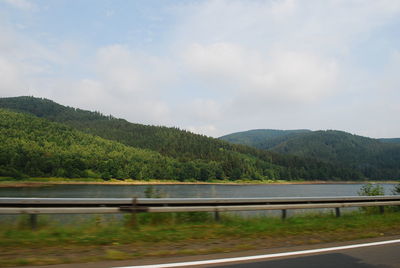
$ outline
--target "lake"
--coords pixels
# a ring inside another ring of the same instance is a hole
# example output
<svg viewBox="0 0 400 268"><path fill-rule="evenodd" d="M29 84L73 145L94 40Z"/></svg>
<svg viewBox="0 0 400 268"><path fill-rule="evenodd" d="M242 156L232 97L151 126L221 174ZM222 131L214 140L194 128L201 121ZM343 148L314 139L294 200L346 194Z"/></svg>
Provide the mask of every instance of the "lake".
<svg viewBox="0 0 400 268"><path fill-rule="evenodd" d="M66 198L70 197L95 198L122 198L145 197L145 191L152 187L152 191L159 192L163 197L178 198L196 198L219 197L223 198L256 197L300 197L345 196L357 196L360 189L363 184L276 184L254 185L224 185L200 184L186 185L173 184L171 185L58 185L42 187L20 187L0 188L0 197L61 197ZM93 216L65 215L46 216L61 223L73 222L79 219ZM281 211L254 211L252 212L236 212L237 214L251 216L258 215L279 216ZM288 210L288 216L312 212L332 212L332 209L313 209L311 210ZM381 183L386 195L390 195L395 184ZM0 221L9 220L15 221L17 216L0 216ZM356 210L358 208L344 208L343 212ZM118 218L121 216L113 216L109 215L104 218Z"/></svg>
<svg viewBox="0 0 400 268"><path fill-rule="evenodd" d="M42 187L20 187L0 188L0 197L77 197L88 198L95 197L102 198L145 197L145 191L151 187L155 191L160 192L163 197L178 198L183 198L187 197L194 198L221 197L284 197L333 196L357 196L359 190L363 184L275 184L253 185L214 185L208 184L186 185L173 184L171 185L58 185ZM386 195L390 195L395 184L382 183Z"/></svg>

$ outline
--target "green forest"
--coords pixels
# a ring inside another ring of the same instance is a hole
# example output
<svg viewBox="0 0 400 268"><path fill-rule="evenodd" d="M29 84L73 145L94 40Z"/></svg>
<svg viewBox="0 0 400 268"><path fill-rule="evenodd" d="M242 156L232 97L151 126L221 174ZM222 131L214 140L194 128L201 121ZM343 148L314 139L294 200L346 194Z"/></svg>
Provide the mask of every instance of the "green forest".
<svg viewBox="0 0 400 268"><path fill-rule="evenodd" d="M221 137L220 139L239 144L246 144L262 150L267 150L282 154L293 155L300 157L309 157L319 159L323 161L347 167L360 173L365 177L374 179L385 178L400 179L400 145L397 139L373 139L335 130L320 131L300 130L285 131L281 130L253 130L244 132L235 133Z"/></svg>
<svg viewBox="0 0 400 268"><path fill-rule="evenodd" d="M27 176L39 177L100 178L107 179L114 178L118 179L196 181L231 180L353 180L376 179L399 179L399 168L393 169L385 173L380 171L369 174L351 166L309 155L289 154L264 150L191 133L177 128L144 125L132 123L96 112L92 112L61 105L46 99L30 97L16 97L12 98L0 98L1 129L0 134L0 176L22 177Z"/></svg>
<svg viewBox="0 0 400 268"><path fill-rule="evenodd" d="M182 181L189 180L202 180L234 178L259 178L263 173L274 174L275 170L279 172L279 167L275 167L271 164L236 152L230 152L226 154L226 161L204 161L200 159L183 161L162 155L157 152L144 149L136 148L81 132L68 126L35 117L31 115L17 113L1 109L0 114L1 123L0 138L1 142L0 151L0 171L2 176L44 176L67 177L100 177L105 179L112 178L122 179L129 178L141 180L156 179L169 179ZM230 166L235 166L231 171Z"/></svg>

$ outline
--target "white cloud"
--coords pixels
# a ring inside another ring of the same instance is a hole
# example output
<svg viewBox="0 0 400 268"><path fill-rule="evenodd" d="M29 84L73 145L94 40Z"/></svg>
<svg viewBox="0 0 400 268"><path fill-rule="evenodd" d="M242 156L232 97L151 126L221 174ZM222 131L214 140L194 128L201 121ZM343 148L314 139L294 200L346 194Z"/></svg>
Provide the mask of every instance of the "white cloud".
<svg viewBox="0 0 400 268"><path fill-rule="evenodd" d="M204 121L215 121L220 120L222 116L219 104L216 101L208 99L196 99L191 103L190 107L191 109L194 113L193 119L198 119Z"/></svg>
<svg viewBox="0 0 400 268"><path fill-rule="evenodd" d="M3 0L3 1L12 6L19 9L26 10L32 10L36 8L36 7L31 1L25 0Z"/></svg>
<svg viewBox="0 0 400 268"><path fill-rule="evenodd" d="M31 62L31 58L27 54L21 47L20 42L25 39L16 34L8 28L0 24L0 33L1 31L0 40L0 92L2 96L10 96L23 94L29 90L29 74L36 74L41 71L41 67L36 65ZM34 51L36 50L29 46L30 52Z"/></svg>
<svg viewBox="0 0 400 268"><path fill-rule="evenodd" d="M185 23L179 23L177 40L182 43L197 42L201 43L230 42L246 44L258 49L279 46L284 49L293 47L307 49L307 48L321 50L332 49L336 51L339 48L348 46L350 42L355 42L376 28L386 23L397 15L400 9L400 2L396 0L386 0L380 1L370 0L360 1L343 0L309 1L289 0L267 1L239 1L222 0L218 1L200 1L181 7L180 13Z"/></svg>
<svg viewBox="0 0 400 268"><path fill-rule="evenodd" d="M310 54L291 51L270 51L264 54L243 48L237 44L225 43L216 43L208 46L197 44L192 44L185 54L185 59L191 70L199 76L201 80L210 81L208 86L217 90L221 88L235 94L237 99L250 98L258 99L258 101L277 102L297 101L304 102L316 101L323 97L327 96L334 86L338 71L336 62L332 59L326 59Z"/></svg>
<svg viewBox="0 0 400 268"><path fill-rule="evenodd" d="M379 86L382 91L383 95L393 93L397 93L400 98L400 93L399 89L400 83L400 78L399 74L400 66L400 51L395 51L390 54L390 59L384 70L384 74L379 82L378 86Z"/></svg>
<svg viewBox="0 0 400 268"><path fill-rule="evenodd" d="M171 111L175 118L180 119L180 125L192 131L198 127L203 130L211 128L202 127L205 126L214 125L213 132L217 131L216 125L218 125L225 117L224 112L223 112L225 108L223 104L211 99L196 98L192 100L185 100L183 103L179 103L173 106Z"/></svg>
<svg viewBox="0 0 400 268"><path fill-rule="evenodd" d="M105 13L106 17L111 17L115 15L115 11L111 9L108 10L107 9Z"/></svg>
<svg viewBox="0 0 400 268"><path fill-rule="evenodd" d="M199 134L207 135L208 136L212 136L216 137L220 135L220 133L214 125L200 125L195 126L189 126L185 128L191 132Z"/></svg>
<svg viewBox="0 0 400 268"><path fill-rule="evenodd" d="M125 118L133 122L138 122L154 124L171 124L169 105L163 99L167 93L165 90L173 80L174 76L168 68L168 65L161 59L141 53L138 53L126 46L116 44L99 48L96 54L94 64L92 65L93 77L89 78L85 78L69 85L65 85L66 93L63 99L69 103L79 103L79 106L86 109L98 110L119 117Z"/></svg>
<svg viewBox="0 0 400 268"><path fill-rule="evenodd" d="M371 113L368 102L376 100L382 86L378 74L372 73L369 69L375 62L367 62L374 52L384 55L385 51L363 51L380 38L389 43L392 37L380 32L380 28L390 25L400 13L400 2L395 0L373 1L282 1L209 1L197 2L189 6L190 12L184 6L181 15L184 19L177 31L176 48L184 52L184 59L193 76L198 78L194 82L201 84L224 110L223 120L218 124L219 129L234 131L239 129L254 128L339 128L343 126L357 133L353 126L366 133L363 129L370 129L371 135L379 136L371 125L361 119ZM364 108L353 114L357 114L363 123L341 124L348 118L357 119L343 112L352 113L354 99L359 101ZM383 100L387 107L397 107L399 95ZM396 80L397 75L392 75L384 82L394 88L398 88L400 81ZM395 120L393 113L382 106L380 114ZM393 128L382 124L380 132L396 133ZM360 61L362 53L364 58Z"/></svg>
<svg viewBox="0 0 400 268"><path fill-rule="evenodd" d="M27 87L26 83L22 80L24 80L22 73L21 66L4 58L0 56L0 91L3 96L11 96L18 95L26 91Z"/></svg>
<svg viewBox="0 0 400 268"><path fill-rule="evenodd" d="M149 55L143 53L139 53L125 46L119 45L112 45L98 49L95 69L100 77L106 80L109 87L114 87L114 93L128 94L132 93L149 94L158 93L176 78L174 72L168 60Z"/></svg>

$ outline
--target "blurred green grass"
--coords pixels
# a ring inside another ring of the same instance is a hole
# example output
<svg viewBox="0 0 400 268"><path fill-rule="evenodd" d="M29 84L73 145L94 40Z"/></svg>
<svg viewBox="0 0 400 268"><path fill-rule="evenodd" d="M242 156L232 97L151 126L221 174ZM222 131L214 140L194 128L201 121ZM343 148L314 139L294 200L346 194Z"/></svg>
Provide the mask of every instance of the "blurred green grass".
<svg viewBox="0 0 400 268"><path fill-rule="evenodd" d="M77 220L60 223L44 215L39 215L37 229L33 230L29 224L29 215L19 216L17 220L8 220L0 222L0 266L35 265L46 265L50 264L129 259L216 253L274 247L278 247L360 239L400 234L400 213L392 209L387 209L385 214L374 214L360 210L343 214L341 218L336 218L334 213L317 213L292 216L283 221L279 217L255 216L247 216L231 214L221 214L218 222L214 221L213 214L204 212L194 213L146 213L134 215L127 214L122 217L109 217L101 215L84 216Z"/></svg>
<svg viewBox="0 0 400 268"><path fill-rule="evenodd" d="M0 246L37 247L43 247L55 245L104 245L138 243L174 242L194 240L201 241L211 239L235 239L246 238L302 236L321 234L322 236L330 234L344 234L362 238L369 234L376 234L393 229L399 229L400 213L396 212L388 212L382 215L356 211L337 218L331 213L301 215L290 217L283 222L280 218L261 216L245 217L238 215L222 214L220 221L215 222L211 213L194 213L138 214L134 221L131 214L125 215L122 219L114 218L105 220L101 214L75 223L60 224L50 220L45 216L39 215L38 227L35 231L31 229L27 215L19 217L17 221L0 223Z"/></svg>

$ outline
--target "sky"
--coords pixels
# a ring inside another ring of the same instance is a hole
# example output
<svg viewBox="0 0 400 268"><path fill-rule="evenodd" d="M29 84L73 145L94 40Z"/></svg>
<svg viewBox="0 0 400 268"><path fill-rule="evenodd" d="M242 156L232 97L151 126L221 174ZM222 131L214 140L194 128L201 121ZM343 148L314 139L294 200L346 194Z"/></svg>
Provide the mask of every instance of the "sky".
<svg viewBox="0 0 400 268"><path fill-rule="evenodd" d="M400 136L400 0L394 0L181 0L80 0L0 0L0 98L25 95L47 98L64 105L110 114L137 123L175 127L214 137L251 129L309 129L316 130L335 129L375 138Z"/></svg>

